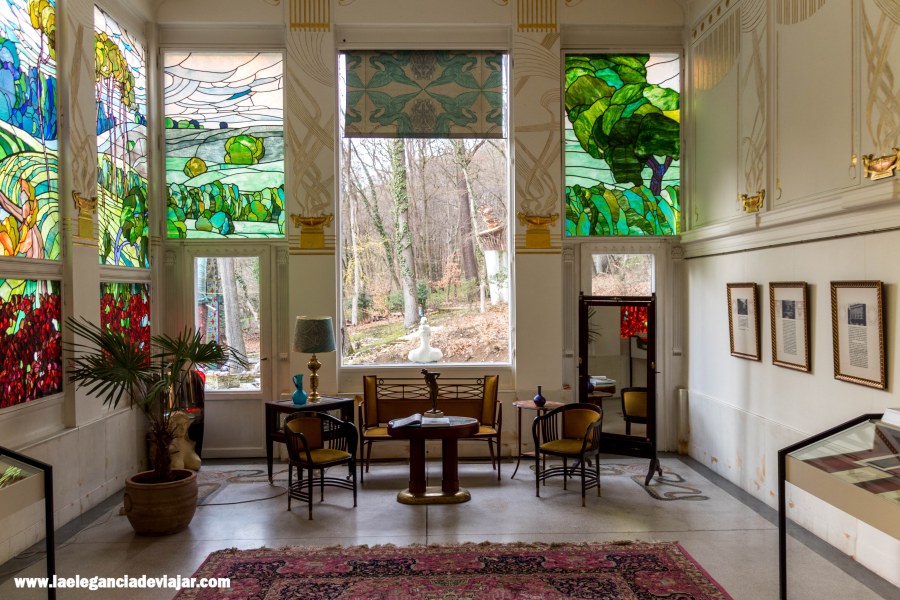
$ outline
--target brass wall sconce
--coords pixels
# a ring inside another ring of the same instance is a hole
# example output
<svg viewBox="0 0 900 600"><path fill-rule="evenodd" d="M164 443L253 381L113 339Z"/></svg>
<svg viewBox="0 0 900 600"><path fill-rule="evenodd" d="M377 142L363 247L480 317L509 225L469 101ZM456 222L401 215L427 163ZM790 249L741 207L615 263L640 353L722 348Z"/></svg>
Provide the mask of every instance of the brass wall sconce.
<svg viewBox="0 0 900 600"><path fill-rule="evenodd" d="M552 248L549 227L555 224L559 219L559 213L543 215L529 215L519 211L517 215L520 225L526 227L525 244L525 248Z"/></svg>
<svg viewBox="0 0 900 600"><path fill-rule="evenodd" d="M739 194L739 199L741 203L741 210L747 213L757 213L763 205L765 196L765 190L762 190L751 196L746 194Z"/></svg>
<svg viewBox="0 0 900 600"><path fill-rule="evenodd" d="M81 195L77 192L73 190L72 195L74 203L78 211L78 237L85 238L93 238L93 214L97 207L98 200L96 196L88 198Z"/></svg>
<svg viewBox="0 0 900 600"><path fill-rule="evenodd" d="M900 149L893 148L894 153L878 157L871 154L862 156L864 172L864 176L872 180L877 180L893 176L898 167L898 162L900 162Z"/></svg>
<svg viewBox="0 0 900 600"><path fill-rule="evenodd" d="M300 249L321 249L325 247L324 236L324 227L330 226L333 220L333 213L316 216L304 216L296 214L289 214L296 228L300 228Z"/></svg>

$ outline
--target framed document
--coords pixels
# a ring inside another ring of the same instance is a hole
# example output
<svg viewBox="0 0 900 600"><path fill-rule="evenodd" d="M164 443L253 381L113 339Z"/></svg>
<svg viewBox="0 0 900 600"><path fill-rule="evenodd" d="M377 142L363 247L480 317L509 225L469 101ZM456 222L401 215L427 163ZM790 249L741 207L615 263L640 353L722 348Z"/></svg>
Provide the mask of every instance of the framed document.
<svg viewBox="0 0 900 600"><path fill-rule="evenodd" d="M883 285L881 281L832 281L831 286L831 300L834 362L834 375L837 379L880 389L886 389L883 300Z"/></svg>
<svg viewBox="0 0 900 600"><path fill-rule="evenodd" d="M772 362L776 365L806 372L810 372L810 349L809 336L810 326L808 296L808 287L806 282L773 282L769 284L772 349Z"/></svg>
<svg viewBox="0 0 900 600"><path fill-rule="evenodd" d="M760 360L758 301L758 292L757 283L727 283L727 293L729 316L730 347L731 355L754 360Z"/></svg>

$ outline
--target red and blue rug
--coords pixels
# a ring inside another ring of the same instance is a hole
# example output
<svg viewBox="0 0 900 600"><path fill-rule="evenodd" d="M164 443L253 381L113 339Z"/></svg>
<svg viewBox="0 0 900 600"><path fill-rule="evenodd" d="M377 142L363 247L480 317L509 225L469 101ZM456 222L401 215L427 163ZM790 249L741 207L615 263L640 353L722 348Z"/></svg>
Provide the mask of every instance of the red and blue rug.
<svg viewBox="0 0 900 600"><path fill-rule="evenodd" d="M281 549L223 550L209 555L194 576L231 578L231 589L184 589L176 596L177 600L232 598L264 600L284 599L449 599L513 598L546 599L627 599L730 600L730 596L676 543L624 542L620 543L550 544L466 544L449 546L299 547Z"/></svg>

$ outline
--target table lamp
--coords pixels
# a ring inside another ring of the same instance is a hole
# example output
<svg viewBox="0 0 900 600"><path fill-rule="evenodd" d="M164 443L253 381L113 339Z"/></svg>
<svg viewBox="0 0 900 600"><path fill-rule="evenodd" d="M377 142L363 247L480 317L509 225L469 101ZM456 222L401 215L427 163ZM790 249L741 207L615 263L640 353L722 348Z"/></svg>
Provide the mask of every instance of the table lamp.
<svg viewBox="0 0 900 600"><path fill-rule="evenodd" d="M310 393L307 401L313 403L319 401L320 396L317 390L318 386L318 377L317 372L321 366L315 353L330 352L335 351L335 344L332 317L318 317L298 316L296 320L293 347L294 351L302 353L311 353L312 355L307 365L311 373L310 378Z"/></svg>

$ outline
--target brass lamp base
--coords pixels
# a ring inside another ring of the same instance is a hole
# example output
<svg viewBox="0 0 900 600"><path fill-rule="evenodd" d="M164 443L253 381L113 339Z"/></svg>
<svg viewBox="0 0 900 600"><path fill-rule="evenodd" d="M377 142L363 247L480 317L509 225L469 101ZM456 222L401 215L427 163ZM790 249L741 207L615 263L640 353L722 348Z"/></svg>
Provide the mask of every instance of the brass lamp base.
<svg viewBox="0 0 900 600"><path fill-rule="evenodd" d="M319 379L317 372L320 369L321 365L315 354L312 354L307 366L311 373L310 378L310 392L307 401L311 403L317 402L321 399L321 395L317 391Z"/></svg>
<svg viewBox="0 0 900 600"><path fill-rule="evenodd" d="M444 416L444 413L440 410L433 408L423 413L425 417L439 418Z"/></svg>

